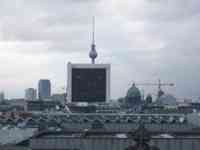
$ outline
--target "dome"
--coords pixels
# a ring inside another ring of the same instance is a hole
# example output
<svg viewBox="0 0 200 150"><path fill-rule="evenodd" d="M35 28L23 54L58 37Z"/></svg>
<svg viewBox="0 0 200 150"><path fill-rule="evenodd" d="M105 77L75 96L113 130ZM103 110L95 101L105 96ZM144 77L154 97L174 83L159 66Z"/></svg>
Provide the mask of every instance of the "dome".
<svg viewBox="0 0 200 150"><path fill-rule="evenodd" d="M126 98L126 102L131 103L136 103L141 102L141 95L140 91L135 85L134 83L131 88L127 91Z"/></svg>
<svg viewBox="0 0 200 150"><path fill-rule="evenodd" d="M141 96L140 91L135 85L134 83L131 88L127 91L127 93L126 97L130 97L128 98L132 97L136 97Z"/></svg>
<svg viewBox="0 0 200 150"><path fill-rule="evenodd" d="M173 95L169 94L165 94L163 95L158 99L158 103L162 105L172 105L170 106L176 105L176 99Z"/></svg>
<svg viewBox="0 0 200 150"><path fill-rule="evenodd" d="M148 94L146 98L146 103L148 104L152 103L153 99L152 101L152 97L151 94Z"/></svg>

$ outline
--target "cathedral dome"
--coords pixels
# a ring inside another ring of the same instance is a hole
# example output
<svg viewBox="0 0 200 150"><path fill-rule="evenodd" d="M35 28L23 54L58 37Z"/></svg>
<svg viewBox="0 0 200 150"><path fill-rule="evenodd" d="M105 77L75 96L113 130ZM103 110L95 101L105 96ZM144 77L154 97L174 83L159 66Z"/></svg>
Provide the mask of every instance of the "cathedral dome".
<svg viewBox="0 0 200 150"><path fill-rule="evenodd" d="M141 101L141 95L140 91L135 85L134 83L131 88L127 91L126 98L125 98L127 103L129 103L130 105L130 103L134 104L142 102Z"/></svg>
<svg viewBox="0 0 200 150"><path fill-rule="evenodd" d="M135 85L134 83L130 89L129 87L129 91L128 89L126 97L134 97L141 96L140 90L139 90Z"/></svg>

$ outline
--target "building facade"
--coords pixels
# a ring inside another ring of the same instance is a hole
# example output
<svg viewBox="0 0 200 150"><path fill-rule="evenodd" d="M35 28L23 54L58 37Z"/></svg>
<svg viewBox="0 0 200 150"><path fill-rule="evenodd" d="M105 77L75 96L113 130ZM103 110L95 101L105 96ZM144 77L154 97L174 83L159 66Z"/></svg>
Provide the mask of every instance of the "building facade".
<svg viewBox="0 0 200 150"><path fill-rule="evenodd" d="M32 100L30 101L35 100L37 99L37 90L33 88L29 88L25 90L25 100Z"/></svg>
<svg viewBox="0 0 200 150"><path fill-rule="evenodd" d="M50 80L46 79L41 79L40 81L39 79L38 90L38 96L39 100L42 100L50 98L51 94L51 84Z"/></svg>
<svg viewBox="0 0 200 150"><path fill-rule="evenodd" d="M27 111L31 111L32 112L37 111L35 112L39 111L52 110L56 110L56 106L59 106L59 103L55 101L27 101L26 108Z"/></svg>
<svg viewBox="0 0 200 150"><path fill-rule="evenodd" d="M74 64L68 63L68 81L67 86L68 84L67 91L67 102L71 103L82 102L93 103L97 103L108 102L110 99L110 64Z"/></svg>
<svg viewBox="0 0 200 150"><path fill-rule="evenodd" d="M98 128L97 130L90 130L83 132L71 133L73 132L44 132L35 137L30 140L30 148L33 150L103 150L160 150L199 150L200 142L199 133L195 133L190 132L186 133L174 133L172 137L166 134L150 132L141 126L136 130L126 133L109 132Z"/></svg>

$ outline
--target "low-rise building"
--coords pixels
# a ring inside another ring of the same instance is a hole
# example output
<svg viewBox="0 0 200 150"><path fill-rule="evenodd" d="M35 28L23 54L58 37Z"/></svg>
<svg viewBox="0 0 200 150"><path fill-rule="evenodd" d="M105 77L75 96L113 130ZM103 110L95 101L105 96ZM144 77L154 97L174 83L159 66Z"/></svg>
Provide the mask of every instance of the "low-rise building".
<svg viewBox="0 0 200 150"><path fill-rule="evenodd" d="M60 105L60 104L59 102L53 101L44 101L38 100L40 101L27 101L26 104L26 110L29 111L40 111L51 110L55 110L58 108L56 107Z"/></svg>

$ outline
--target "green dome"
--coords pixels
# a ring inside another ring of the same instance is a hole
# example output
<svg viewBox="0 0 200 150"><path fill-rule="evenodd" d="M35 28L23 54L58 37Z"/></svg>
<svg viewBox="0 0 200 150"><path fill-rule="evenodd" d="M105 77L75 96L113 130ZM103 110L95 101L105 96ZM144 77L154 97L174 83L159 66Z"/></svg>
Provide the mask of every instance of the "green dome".
<svg viewBox="0 0 200 150"><path fill-rule="evenodd" d="M135 85L134 83L132 86L128 91L126 97L129 98L140 97L141 95L140 91Z"/></svg>
<svg viewBox="0 0 200 150"><path fill-rule="evenodd" d="M128 106L136 105L141 103L141 95L140 91L135 85L134 83L131 88L127 91L127 94L125 98L126 104L130 105Z"/></svg>

